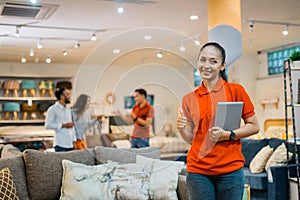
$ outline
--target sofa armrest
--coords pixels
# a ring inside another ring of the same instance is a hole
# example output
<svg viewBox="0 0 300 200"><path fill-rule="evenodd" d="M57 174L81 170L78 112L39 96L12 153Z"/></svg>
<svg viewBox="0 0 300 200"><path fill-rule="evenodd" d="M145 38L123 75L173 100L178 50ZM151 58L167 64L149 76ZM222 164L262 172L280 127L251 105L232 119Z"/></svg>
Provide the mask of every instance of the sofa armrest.
<svg viewBox="0 0 300 200"><path fill-rule="evenodd" d="M288 183L287 166L285 165L281 166L274 166L269 168L268 171L268 199L277 200L289 199L288 198L289 187Z"/></svg>
<svg viewBox="0 0 300 200"><path fill-rule="evenodd" d="M177 195L179 200L188 200L187 190L186 181L186 176L184 175L179 175L178 180Z"/></svg>

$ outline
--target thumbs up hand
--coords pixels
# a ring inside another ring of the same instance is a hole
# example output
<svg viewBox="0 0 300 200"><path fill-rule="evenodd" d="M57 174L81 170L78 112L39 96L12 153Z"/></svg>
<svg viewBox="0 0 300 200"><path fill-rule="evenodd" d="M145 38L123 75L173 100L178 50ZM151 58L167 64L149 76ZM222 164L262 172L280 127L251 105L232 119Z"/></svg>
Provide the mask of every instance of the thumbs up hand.
<svg viewBox="0 0 300 200"><path fill-rule="evenodd" d="M187 124L187 119L184 115L184 113L180 105L178 108L178 115L177 122L176 126L178 130L182 129L180 130L184 129Z"/></svg>

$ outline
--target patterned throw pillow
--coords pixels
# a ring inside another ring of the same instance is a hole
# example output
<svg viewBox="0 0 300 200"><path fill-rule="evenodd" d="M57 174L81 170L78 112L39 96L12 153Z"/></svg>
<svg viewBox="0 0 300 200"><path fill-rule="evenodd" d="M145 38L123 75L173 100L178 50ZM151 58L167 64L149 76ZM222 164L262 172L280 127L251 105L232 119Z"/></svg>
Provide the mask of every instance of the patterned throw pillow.
<svg viewBox="0 0 300 200"><path fill-rule="evenodd" d="M279 146L278 146L274 152L268 160L266 164L265 169L267 171L269 167L273 166L277 166L286 164L287 162L287 151L286 147L284 143L283 143ZM292 158L292 153L289 152L289 158Z"/></svg>
<svg viewBox="0 0 300 200"><path fill-rule="evenodd" d="M171 161L155 159L148 158L138 155L136 157L136 162L140 164L145 164L149 166L152 168L150 176L150 188L149 192L150 196L150 199L161 199L176 200L178 199L176 189L177 191L179 173L184 167L184 162L175 161Z"/></svg>
<svg viewBox="0 0 300 200"><path fill-rule="evenodd" d="M111 163L93 166L89 166L84 164L76 163L67 160L63 160L63 175L60 200L83 199L83 200L96 199L118 199L129 200L133 199L138 200L144 200L148 199L149 187L149 176L151 168L148 165L131 163L132 164L120 164L113 162Z"/></svg>
<svg viewBox="0 0 300 200"><path fill-rule="evenodd" d="M9 169L10 168L5 168L0 171L0 199L3 200L19 200L18 195L17 197L17 192L14 184L12 175Z"/></svg>

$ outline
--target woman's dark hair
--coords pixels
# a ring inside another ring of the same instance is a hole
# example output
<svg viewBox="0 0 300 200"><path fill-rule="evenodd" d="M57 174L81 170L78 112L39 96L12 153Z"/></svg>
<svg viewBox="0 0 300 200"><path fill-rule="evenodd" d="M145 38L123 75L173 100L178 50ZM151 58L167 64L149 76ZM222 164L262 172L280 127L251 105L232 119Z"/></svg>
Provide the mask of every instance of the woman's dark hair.
<svg viewBox="0 0 300 200"><path fill-rule="evenodd" d="M204 48L208 46L212 46L216 48L220 53L222 58L222 63L220 64L224 64L226 58L226 54L225 50L219 43L213 42L209 42L205 44L201 47L198 58L199 60L200 54L203 50ZM222 78L223 79L227 82L228 81L227 76L225 71L225 67L224 69L220 71L220 75Z"/></svg>
<svg viewBox="0 0 300 200"><path fill-rule="evenodd" d="M85 94L81 94L76 100L76 101L73 106L73 109L76 114L77 114L77 119L75 120L78 120L82 115L85 110L85 108L87 101L87 100L91 97Z"/></svg>
<svg viewBox="0 0 300 200"><path fill-rule="evenodd" d="M145 99L147 97L147 93L145 89L137 89L133 92L138 92L140 94L145 96Z"/></svg>

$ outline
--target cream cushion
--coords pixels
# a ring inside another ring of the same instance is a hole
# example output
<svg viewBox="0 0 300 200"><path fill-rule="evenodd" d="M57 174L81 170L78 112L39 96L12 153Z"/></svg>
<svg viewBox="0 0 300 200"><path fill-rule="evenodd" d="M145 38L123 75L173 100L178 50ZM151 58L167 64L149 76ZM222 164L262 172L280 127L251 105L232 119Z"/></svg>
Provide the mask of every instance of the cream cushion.
<svg viewBox="0 0 300 200"><path fill-rule="evenodd" d="M150 177L150 188L149 192L151 199L159 199L178 200L176 191L178 183L178 176L179 172L183 169L184 165L184 162L174 161L164 161L156 159L147 158L139 155L136 156L136 161L137 163L150 165L152 169Z"/></svg>
<svg viewBox="0 0 300 200"><path fill-rule="evenodd" d="M255 156L250 163L250 166L249 166L251 173L259 173L263 172L265 167L268 160L272 154L273 152L273 147L272 149L269 145L264 147L255 155Z"/></svg>
<svg viewBox="0 0 300 200"><path fill-rule="evenodd" d="M279 146L278 146L274 152L268 160L266 164L265 169L267 171L269 167L274 166L276 166L286 164L287 160L287 151L286 147L284 143L283 143ZM289 152L289 158L293 157L292 156L292 153Z"/></svg>

